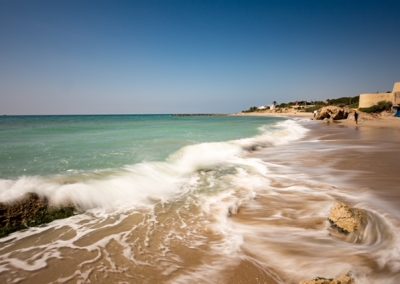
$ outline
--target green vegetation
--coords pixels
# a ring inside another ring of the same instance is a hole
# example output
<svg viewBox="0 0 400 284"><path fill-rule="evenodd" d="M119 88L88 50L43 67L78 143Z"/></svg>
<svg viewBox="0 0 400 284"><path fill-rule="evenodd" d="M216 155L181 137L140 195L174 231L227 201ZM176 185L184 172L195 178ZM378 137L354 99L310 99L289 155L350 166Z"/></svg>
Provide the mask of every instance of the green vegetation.
<svg viewBox="0 0 400 284"><path fill-rule="evenodd" d="M243 111L244 112L254 112L258 109L257 108L256 106L253 106L248 109Z"/></svg>
<svg viewBox="0 0 400 284"><path fill-rule="evenodd" d="M361 108L358 110L368 113L379 113L383 111L387 111L391 110L392 106L392 103L388 101L381 101L377 103L377 104L367 108Z"/></svg>
<svg viewBox="0 0 400 284"><path fill-rule="evenodd" d="M335 99L328 99L327 101L327 105L333 105L342 107L347 106L351 107L352 105L356 105L357 108L358 106L359 100L359 96L354 96L356 97L343 97Z"/></svg>
<svg viewBox="0 0 400 284"><path fill-rule="evenodd" d="M313 111L318 110L324 106L325 105L312 105L314 106L307 107L303 110L306 112L315 112Z"/></svg>
<svg viewBox="0 0 400 284"><path fill-rule="evenodd" d="M359 100L359 96L355 96L353 97L342 97L334 99L328 99L325 101L295 101L291 102L281 103L277 106L278 109L289 108L293 108L299 111L312 112L321 108L328 105L332 105L342 107L346 106L350 108L358 108ZM254 112L259 111L256 106L254 106L242 112Z"/></svg>
<svg viewBox="0 0 400 284"><path fill-rule="evenodd" d="M259 111L257 107L255 106L250 107L249 109L241 111L245 113L250 112L255 112Z"/></svg>
<svg viewBox="0 0 400 284"><path fill-rule="evenodd" d="M279 108L293 108L304 109L304 110L308 108L313 107L316 105L325 105L325 102L319 101L296 101L294 102L282 103L277 106Z"/></svg>
<svg viewBox="0 0 400 284"><path fill-rule="evenodd" d="M23 199L10 204L2 203L0 205L0 237L4 237L12 232L47 223L57 219L66 218L74 215L75 208L71 206L57 207L49 207L48 200L40 197L36 194L30 193Z"/></svg>

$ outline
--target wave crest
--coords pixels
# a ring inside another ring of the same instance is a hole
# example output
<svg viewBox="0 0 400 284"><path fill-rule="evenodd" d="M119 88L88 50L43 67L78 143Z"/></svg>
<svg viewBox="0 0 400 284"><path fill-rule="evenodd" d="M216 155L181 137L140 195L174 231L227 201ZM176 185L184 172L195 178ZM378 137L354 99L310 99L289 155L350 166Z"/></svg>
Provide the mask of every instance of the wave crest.
<svg viewBox="0 0 400 284"><path fill-rule="evenodd" d="M174 197L179 196L187 191L195 173L200 170L205 170L224 165L254 167L259 173L265 165L260 165L252 159L246 158L246 153L259 147L279 145L302 138L308 130L293 120L286 120L269 126L265 126L260 129L260 134L254 137L223 142L202 143L183 147L168 157L166 161L154 162L143 162L125 167L116 171L107 171L83 173L72 175L59 175L50 177L32 176L23 176L15 180L5 179L0 179L0 202L9 202L23 197L26 193L31 192L47 197L51 205L58 205L69 203L83 210L98 208L112 209L151 206L155 200L167 200Z"/></svg>

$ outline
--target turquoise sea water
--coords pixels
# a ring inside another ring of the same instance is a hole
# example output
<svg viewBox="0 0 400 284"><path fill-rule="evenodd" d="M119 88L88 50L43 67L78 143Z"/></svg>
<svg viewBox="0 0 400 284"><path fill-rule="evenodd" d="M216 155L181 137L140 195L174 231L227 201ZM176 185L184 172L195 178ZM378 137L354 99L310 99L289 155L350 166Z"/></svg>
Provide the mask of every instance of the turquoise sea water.
<svg viewBox="0 0 400 284"><path fill-rule="evenodd" d="M114 169L144 161L163 161L171 154L184 146L205 142L225 141L253 136L259 134L261 126L272 124L282 119L277 118L251 117L201 116L144 115L73 115L69 116L8 116L0 117L0 178L14 178L24 175L43 175L62 174L68 172Z"/></svg>
<svg viewBox="0 0 400 284"><path fill-rule="evenodd" d="M31 192L46 199L50 206L75 206L77 215L17 232L0 239L0 283L93 283L105 278L110 283L226 283L251 281L248 275L267 283L296 283L321 275L330 277L351 271L357 283L367 283L370 278L375 283L399 283L399 245L398 210L390 206L371 191L363 192L362 183L351 183L349 177L357 171L338 170L331 161L341 162L344 151L357 155L376 149L348 142L358 140L331 140L332 136L307 135L310 122L304 120L255 117L180 117L167 115L127 116L28 116L0 118L0 205L12 203ZM367 225L355 234L342 235L330 227L327 218L336 201L345 201L366 213ZM324 274L315 261L329 265L334 274ZM309 163L309 158L320 163ZM19 216L11 215L12 222ZM243 278L236 278L243 271Z"/></svg>

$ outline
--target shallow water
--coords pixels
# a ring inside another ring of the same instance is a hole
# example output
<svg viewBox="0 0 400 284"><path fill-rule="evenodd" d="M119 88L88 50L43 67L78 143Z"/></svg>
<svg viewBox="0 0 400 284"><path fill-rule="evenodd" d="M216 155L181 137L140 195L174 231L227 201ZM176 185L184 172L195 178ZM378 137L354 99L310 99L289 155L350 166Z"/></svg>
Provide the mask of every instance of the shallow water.
<svg viewBox="0 0 400 284"><path fill-rule="evenodd" d="M184 146L207 142L220 142L254 136L258 134L260 127L282 120L278 118L253 118L218 116L189 116L159 115L67 115L65 116L0 116L0 160L5 162L0 163L0 178L14 178L24 175L30 176L35 175L46 176L55 174L78 173L85 171L96 171L108 169L115 169L145 161L163 161L172 153L177 151Z"/></svg>
<svg viewBox="0 0 400 284"><path fill-rule="evenodd" d="M342 170L334 165L340 159L327 161L322 158L338 151L358 152L373 151L373 145L355 145L351 143L333 143L325 138L307 135L308 122L287 120L259 129L258 135L243 139L187 145L162 161L139 163L116 170L41 177L26 177L3 181L1 198L17 198L15 192L36 191L48 196L54 204L69 200L84 212L71 218L53 222L49 225L15 233L0 240L0 281L8 283L111 283L295 283L318 276L331 277L350 271L358 283L400 283L399 209L381 200L368 189L354 191L352 182L360 173L357 168ZM327 215L336 200L345 201L368 212L368 226L356 236L344 237L328 227Z"/></svg>

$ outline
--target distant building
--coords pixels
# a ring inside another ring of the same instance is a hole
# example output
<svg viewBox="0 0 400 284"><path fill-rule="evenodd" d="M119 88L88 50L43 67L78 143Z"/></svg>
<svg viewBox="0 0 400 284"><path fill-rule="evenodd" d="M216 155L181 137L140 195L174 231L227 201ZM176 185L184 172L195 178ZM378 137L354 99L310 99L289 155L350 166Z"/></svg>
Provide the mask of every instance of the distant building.
<svg viewBox="0 0 400 284"><path fill-rule="evenodd" d="M392 92L382 93L370 93L360 94L359 101L359 108L367 108L377 104L378 102L383 101L387 101L392 103L394 107L399 107L400 105L400 82L398 82L394 84L393 90Z"/></svg>
<svg viewBox="0 0 400 284"><path fill-rule="evenodd" d="M260 106L256 108L258 109L256 110L265 110L269 108L266 106Z"/></svg>
<svg viewBox="0 0 400 284"><path fill-rule="evenodd" d="M393 99L393 105L397 107L398 109L400 106L400 82L398 82L394 84L393 91L392 90L394 98Z"/></svg>

